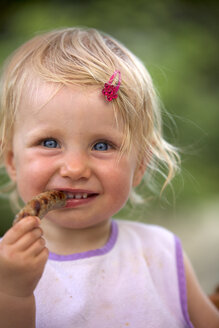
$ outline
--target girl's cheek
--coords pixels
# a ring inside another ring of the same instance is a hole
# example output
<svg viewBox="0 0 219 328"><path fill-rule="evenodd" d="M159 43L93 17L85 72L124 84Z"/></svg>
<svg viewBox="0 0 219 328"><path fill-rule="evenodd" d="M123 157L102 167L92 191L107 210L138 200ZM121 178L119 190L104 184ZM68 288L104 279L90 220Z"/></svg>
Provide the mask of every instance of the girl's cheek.
<svg viewBox="0 0 219 328"><path fill-rule="evenodd" d="M117 166L113 166L111 169L107 168L107 170L106 174L103 174L103 176L107 176L107 180L108 182L118 195L120 195L126 198L132 186L132 184L133 176L134 172L130 166L125 163L126 165Z"/></svg>
<svg viewBox="0 0 219 328"><path fill-rule="evenodd" d="M53 162L43 160L45 161L36 161L29 164L28 169L28 175L34 179L36 185L37 183L38 180L38 184L44 184L48 182L48 180L53 174L55 170L54 165L54 160Z"/></svg>
<svg viewBox="0 0 219 328"><path fill-rule="evenodd" d="M39 193L43 191L52 175L54 170L52 165L53 164L47 161L36 161L32 160L24 162L23 165L19 165L19 169L17 172L17 185L19 193L21 197L25 202L29 200L34 196Z"/></svg>

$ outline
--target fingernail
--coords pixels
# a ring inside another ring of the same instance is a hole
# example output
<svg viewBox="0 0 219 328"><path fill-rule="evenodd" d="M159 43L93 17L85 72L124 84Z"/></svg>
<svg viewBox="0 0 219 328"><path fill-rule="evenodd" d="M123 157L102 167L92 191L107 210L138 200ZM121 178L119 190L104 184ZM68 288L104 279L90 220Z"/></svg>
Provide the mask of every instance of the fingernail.
<svg viewBox="0 0 219 328"><path fill-rule="evenodd" d="M42 221L38 218L40 217L35 216L35 218L38 224L42 223L40 222Z"/></svg>

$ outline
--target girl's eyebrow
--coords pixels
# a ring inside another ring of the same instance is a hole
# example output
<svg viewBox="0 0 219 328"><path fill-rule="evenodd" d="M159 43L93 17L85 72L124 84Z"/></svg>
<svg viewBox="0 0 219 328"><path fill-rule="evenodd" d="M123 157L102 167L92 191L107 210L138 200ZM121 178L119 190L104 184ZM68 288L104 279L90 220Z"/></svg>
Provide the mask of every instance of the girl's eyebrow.
<svg viewBox="0 0 219 328"><path fill-rule="evenodd" d="M107 129L102 130L101 127L99 131L88 131L90 130L83 132L78 133L85 136L86 134L94 139L100 139L105 138L113 140L117 139L118 140L123 139L124 135L122 131L112 127ZM44 128L38 128L28 131L25 136L28 140L29 138L33 139L38 137L47 136L59 135L63 133L63 129L55 128L48 128L42 127Z"/></svg>
<svg viewBox="0 0 219 328"><path fill-rule="evenodd" d="M124 139L124 135L122 131L120 131L117 129L111 128L113 129L111 129L96 131L93 133L91 133L91 137L94 139L98 140L99 139L106 139L119 143Z"/></svg>
<svg viewBox="0 0 219 328"><path fill-rule="evenodd" d="M123 132L122 130L118 130L118 128L112 128L110 127L106 129L101 129L100 127L98 131L98 129L92 132L90 133L97 136L105 135L118 137L123 137Z"/></svg>
<svg viewBox="0 0 219 328"><path fill-rule="evenodd" d="M53 134L59 133L61 129L60 129L53 127L51 127L53 128L44 126L40 127L39 126L37 127L35 128L37 129L32 129L26 133L27 136L31 136L32 137L40 135L38 134L42 135L40 134L46 134L44 135L48 134L55 133Z"/></svg>
<svg viewBox="0 0 219 328"><path fill-rule="evenodd" d="M57 135L57 131L50 131L47 129L39 130L39 129L37 130L32 130L26 133L24 137L24 142L27 144L31 143L38 140L39 139L50 137Z"/></svg>

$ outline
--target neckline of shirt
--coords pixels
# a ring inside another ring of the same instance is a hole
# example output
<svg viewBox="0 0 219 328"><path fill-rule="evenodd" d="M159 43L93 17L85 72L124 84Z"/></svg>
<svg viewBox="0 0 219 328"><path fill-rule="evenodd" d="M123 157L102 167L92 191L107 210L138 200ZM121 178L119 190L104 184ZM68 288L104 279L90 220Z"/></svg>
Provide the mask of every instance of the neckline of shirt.
<svg viewBox="0 0 219 328"><path fill-rule="evenodd" d="M118 234L118 226L116 221L112 220L111 225L111 232L109 238L107 242L103 247L96 249L83 252L66 255L62 255L51 252L49 254L49 260L57 261L61 262L62 261L72 261L89 258L103 255L109 252L114 246L116 242Z"/></svg>

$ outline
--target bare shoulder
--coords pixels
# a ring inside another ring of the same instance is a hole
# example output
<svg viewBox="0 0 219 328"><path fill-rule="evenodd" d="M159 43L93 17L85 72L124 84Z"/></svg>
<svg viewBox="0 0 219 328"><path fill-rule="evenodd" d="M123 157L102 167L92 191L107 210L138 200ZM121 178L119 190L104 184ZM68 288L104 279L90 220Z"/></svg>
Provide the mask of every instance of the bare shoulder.
<svg viewBox="0 0 219 328"><path fill-rule="evenodd" d="M184 260L186 279L187 284L188 306L189 315L192 322L196 328L219 328L219 312L217 309L205 294L202 290L199 284L191 264L185 253L184 255Z"/></svg>

